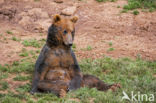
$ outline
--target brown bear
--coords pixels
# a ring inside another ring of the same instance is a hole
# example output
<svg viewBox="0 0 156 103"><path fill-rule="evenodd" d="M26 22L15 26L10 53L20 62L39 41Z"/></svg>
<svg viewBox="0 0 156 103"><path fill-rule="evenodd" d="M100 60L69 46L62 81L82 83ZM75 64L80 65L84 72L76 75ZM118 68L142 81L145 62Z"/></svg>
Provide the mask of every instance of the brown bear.
<svg viewBox="0 0 156 103"><path fill-rule="evenodd" d="M64 18L59 15L55 15L53 18L53 22L51 26L50 26L48 30L48 34L46 43L42 49L42 50L36 62L35 67L35 71L33 80L32 84L32 88L31 92L32 94L36 92L51 92L57 95L58 96L64 96L68 91L77 89L81 87L86 86L90 88L97 88L98 90L105 91L109 89L113 89L113 91L116 87L120 87L120 85L118 84L109 85L100 80L96 77L91 75L84 75L82 74L74 53L71 48L74 39L75 29L74 25L78 19L77 17L72 17L71 19L67 18L64 17Z"/></svg>

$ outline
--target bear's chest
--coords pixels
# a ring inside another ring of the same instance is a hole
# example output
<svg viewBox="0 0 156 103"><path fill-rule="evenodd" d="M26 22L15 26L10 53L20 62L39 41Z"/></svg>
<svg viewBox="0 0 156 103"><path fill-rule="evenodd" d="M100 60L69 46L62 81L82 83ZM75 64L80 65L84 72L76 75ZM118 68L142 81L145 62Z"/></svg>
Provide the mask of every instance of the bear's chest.
<svg viewBox="0 0 156 103"><path fill-rule="evenodd" d="M50 51L48 54L48 56L46 61L49 65L50 64L51 67L61 67L68 68L72 65L73 65L74 62L70 51L65 50L61 49L57 49Z"/></svg>

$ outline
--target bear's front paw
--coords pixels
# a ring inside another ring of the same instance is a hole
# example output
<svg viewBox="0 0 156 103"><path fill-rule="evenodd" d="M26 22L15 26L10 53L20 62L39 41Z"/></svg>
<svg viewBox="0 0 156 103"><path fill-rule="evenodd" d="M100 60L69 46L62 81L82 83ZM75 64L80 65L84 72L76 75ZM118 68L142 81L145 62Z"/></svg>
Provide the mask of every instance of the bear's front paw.
<svg viewBox="0 0 156 103"><path fill-rule="evenodd" d="M59 97L65 97L66 95L66 91L63 89L61 89L60 92Z"/></svg>
<svg viewBox="0 0 156 103"><path fill-rule="evenodd" d="M39 91L35 88L34 88L30 91L30 95L31 93L32 95L36 93L37 92Z"/></svg>
<svg viewBox="0 0 156 103"><path fill-rule="evenodd" d="M35 92L34 91L30 91L30 94L34 95Z"/></svg>

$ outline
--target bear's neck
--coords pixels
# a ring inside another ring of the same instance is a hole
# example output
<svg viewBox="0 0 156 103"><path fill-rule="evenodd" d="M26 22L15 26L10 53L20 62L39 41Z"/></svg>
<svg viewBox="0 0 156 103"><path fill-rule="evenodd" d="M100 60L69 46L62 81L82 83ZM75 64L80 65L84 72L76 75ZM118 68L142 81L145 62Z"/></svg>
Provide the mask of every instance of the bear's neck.
<svg viewBox="0 0 156 103"><path fill-rule="evenodd" d="M47 37L46 45L50 48L53 48L51 49L56 48L64 49L68 50L69 49L70 51L71 47L67 46L62 43L58 42L60 41L54 40L54 37L52 41L52 39L49 38L51 37Z"/></svg>
<svg viewBox="0 0 156 103"><path fill-rule="evenodd" d="M64 45L54 45L50 43L46 43L46 44L49 48L53 49L57 48L58 49L71 50L71 47L68 47Z"/></svg>

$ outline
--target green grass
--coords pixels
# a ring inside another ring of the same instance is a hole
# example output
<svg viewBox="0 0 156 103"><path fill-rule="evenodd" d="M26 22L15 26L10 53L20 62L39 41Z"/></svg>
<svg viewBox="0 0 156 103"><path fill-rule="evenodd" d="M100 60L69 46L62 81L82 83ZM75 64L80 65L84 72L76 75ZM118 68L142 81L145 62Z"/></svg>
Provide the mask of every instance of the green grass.
<svg viewBox="0 0 156 103"><path fill-rule="evenodd" d="M139 11L138 10L134 10L133 13L134 15L138 15L139 13Z"/></svg>
<svg viewBox="0 0 156 103"><path fill-rule="evenodd" d="M8 78L8 73L0 72L0 80L3 79Z"/></svg>
<svg viewBox="0 0 156 103"><path fill-rule="evenodd" d="M38 40L34 39L28 39L30 40L25 40L21 43L25 46L28 47L29 46L33 47L38 48L42 47L45 42L45 39Z"/></svg>
<svg viewBox="0 0 156 103"><path fill-rule="evenodd" d="M12 38L13 41L20 41L21 39L20 38L16 38L14 35Z"/></svg>
<svg viewBox="0 0 156 103"><path fill-rule="evenodd" d="M31 85L30 84L27 84L20 86L17 88L16 89L17 92L22 93L29 92L31 88Z"/></svg>
<svg viewBox="0 0 156 103"><path fill-rule="evenodd" d="M114 44L111 42L108 43L110 47L111 46Z"/></svg>
<svg viewBox="0 0 156 103"><path fill-rule="evenodd" d="M41 0L34 0L34 2L39 2Z"/></svg>
<svg viewBox="0 0 156 103"><path fill-rule="evenodd" d="M0 37L4 36L2 35L4 34L0 33Z"/></svg>
<svg viewBox="0 0 156 103"><path fill-rule="evenodd" d="M20 54L19 55L19 56L24 57L32 58L30 57L34 58L37 58L37 56L40 51L38 50L35 51L33 50L28 51L26 48L23 48Z"/></svg>
<svg viewBox="0 0 156 103"><path fill-rule="evenodd" d="M108 0L106 0L95 0L98 2L104 2Z"/></svg>
<svg viewBox="0 0 156 103"><path fill-rule="evenodd" d="M24 47L19 55L20 56L25 57L29 56L29 53L28 52Z"/></svg>
<svg viewBox="0 0 156 103"><path fill-rule="evenodd" d="M72 47L72 49L76 49L76 44L73 44Z"/></svg>
<svg viewBox="0 0 156 103"><path fill-rule="evenodd" d="M88 50L88 51L92 50L92 48L89 44L89 46L87 46L86 50Z"/></svg>
<svg viewBox="0 0 156 103"><path fill-rule="evenodd" d="M108 1L113 2L118 1L116 0L95 0L98 2L104 2Z"/></svg>
<svg viewBox="0 0 156 103"><path fill-rule="evenodd" d="M5 36L3 39L4 41L8 39L6 38Z"/></svg>
<svg viewBox="0 0 156 103"><path fill-rule="evenodd" d="M8 34L12 34L14 33L8 30L5 32Z"/></svg>
<svg viewBox="0 0 156 103"><path fill-rule="evenodd" d="M36 50L36 54L37 52L39 55L40 51L41 50Z"/></svg>
<svg viewBox="0 0 156 103"><path fill-rule="evenodd" d="M106 51L110 52L108 51L114 51L116 49L112 48L110 48Z"/></svg>
<svg viewBox="0 0 156 103"><path fill-rule="evenodd" d="M1 83L0 81L0 86L1 86L0 90L5 90L9 88L9 86L8 82L4 81L2 81Z"/></svg>
<svg viewBox="0 0 156 103"><path fill-rule="evenodd" d="M125 11L137 9L141 8L142 9L149 9L150 12L152 12L156 10L156 0L128 0L128 4L123 7L124 10L122 11L124 14ZM134 15L138 14L138 12L136 13L133 12Z"/></svg>
<svg viewBox="0 0 156 103"><path fill-rule="evenodd" d="M91 51L93 49L92 46L89 45L85 48L81 48L81 50L86 51Z"/></svg>
<svg viewBox="0 0 156 103"><path fill-rule="evenodd" d="M73 44L72 46L72 50L75 51L76 51L76 44Z"/></svg>
<svg viewBox="0 0 156 103"><path fill-rule="evenodd" d="M60 103L89 103L94 100L94 103L126 103L129 101L121 101L122 95L123 97L122 91L125 91L129 96L132 90L136 93L139 91L142 94L154 94L156 97L156 77L152 76L156 74L156 61L148 61L142 60L140 56L135 60L133 60L129 58L123 58L115 59L108 57L104 57L100 59L94 59L96 60L88 59L81 60L79 64L80 64L81 70L84 74L90 74L94 75L98 77L106 83L110 84L115 83L120 83L123 87L115 92L110 91L104 92L98 91L94 88L91 89L87 88L81 88L75 91L72 91L68 93L66 97L62 98L57 98L54 94L48 93L38 93L34 95L29 94L31 87L32 76L34 67L34 61L30 59L24 59L20 61L17 61L10 65L8 65L0 66L0 73L4 75L2 77L0 74L1 79L0 86L1 90L0 91L7 90L8 90L8 94L4 94L0 93L0 103L20 103L24 101L28 103ZM9 73L9 75L17 73L19 74L17 76L13 78L13 82L14 81L22 82L27 80L31 82L28 83L20 86L14 89L19 93L17 94L16 92L16 94L12 92L8 89L10 84L9 84L5 81L2 80L9 77L7 73ZM71 99L75 98L79 101L77 102ZM23 76L22 73L27 74L27 76Z"/></svg>
<svg viewBox="0 0 156 103"><path fill-rule="evenodd" d="M126 9L124 9L120 12L123 13L127 13L129 11Z"/></svg>
<svg viewBox="0 0 156 103"><path fill-rule="evenodd" d="M117 8L121 8L120 7L118 4Z"/></svg>
<svg viewBox="0 0 156 103"><path fill-rule="evenodd" d="M32 73L34 65L34 62L29 60L31 60L31 58L26 58L28 59L22 59L21 61L17 61L10 65L6 65L2 66L0 64L0 73Z"/></svg>
<svg viewBox="0 0 156 103"><path fill-rule="evenodd" d="M8 94L4 95L5 94L0 94L0 100L2 103L6 103L7 101L11 101L14 96L14 100L13 103L21 102L23 100L30 102L34 102L33 98L36 98L38 103L54 101L58 103L62 102L66 102L69 103L73 101L69 99L72 98L77 98L79 99L81 103L89 103L91 99L93 99L94 97L94 103L99 103L105 101L111 103L121 102L122 93L122 89L128 93L133 90L134 91L139 91L142 93L156 93L155 87L156 81L156 77L155 79L152 75L156 73L156 62L154 62L144 61L139 58L137 60L133 60L126 58L114 59L107 57L105 57L105 58L93 60L89 59L83 60L80 62L80 66L83 73L88 74L92 74L97 76L101 79L107 83L112 83L116 82L121 83L122 87L123 88L114 93L110 91L106 92L102 92L98 91L95 89L82 88L76 91L70 92L66 97L61 99L52 94L37 94L33 96L33 95L28 94L28 93L30 89L30 84L26 84L21 86L15 89L18 93L23 95L12 94ZM33 71L34 63L29 61L23 60L19 62L15 62L11 65L0 66L0 72L4 74L8 72L11 73L15 73L19 72L20 73L27 73L31 75L32 75ZM17 75L13 80L24 81L33 79L28 76ZM4 90L8 88L8 84L5 81L2 86ZM90 99L86 99L86 98L90 98ZM110 98L115 98L113 99Z"/></svg>
<svg viewBox="0 0 156 103"><path fill-rule="evenodd" d="M28 76L17 75L15 78L12 79L15 81L26 81L30 79L32 77Z"/></svg>
<svg viewBox="0 0 156 103"><path fill-rule="evenodd" d="M156 8L153 8L153 7L149 9L149 12L152 12L156 10Z"/></svg>
<svg viewBox="0 0 156 103"><path fill-rule="evenodd" d="M22 102L18 99L10 96L6 96L6 98L5 96L1 102L2 103L20 103Z"/></svg>

